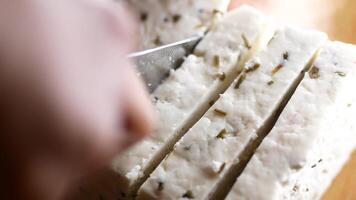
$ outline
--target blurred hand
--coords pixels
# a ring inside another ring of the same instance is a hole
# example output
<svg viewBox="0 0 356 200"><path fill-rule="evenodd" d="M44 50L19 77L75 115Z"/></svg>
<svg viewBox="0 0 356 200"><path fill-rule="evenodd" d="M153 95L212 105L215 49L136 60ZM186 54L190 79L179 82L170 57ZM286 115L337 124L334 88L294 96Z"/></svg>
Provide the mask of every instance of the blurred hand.
<svg viewBox="0 0 356 200"><path fill-rule="evenodd" d="M153 127L152 109L142 83L137 77L133 65L125 58L135 44L134 23L122 7L111 1L91 0L62 0L58 1L38 0L0 0L0 142L0 154L1 158L0 175L0 192L4 199L59 199L68 185L80 176L91 171L107 165L113 156L149 133Z"/></svg>

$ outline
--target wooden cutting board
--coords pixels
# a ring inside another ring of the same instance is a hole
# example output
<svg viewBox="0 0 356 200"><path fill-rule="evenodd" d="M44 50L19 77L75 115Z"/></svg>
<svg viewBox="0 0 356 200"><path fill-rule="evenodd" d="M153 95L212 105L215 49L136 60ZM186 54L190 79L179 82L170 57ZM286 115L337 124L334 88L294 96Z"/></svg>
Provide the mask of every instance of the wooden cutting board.
<svg viewBox="0 0 356 200"><path fill-rule="evenodd" d="M324 195L323 200L356 200L356 150L351 159L347 165L345 165L342 171L334 181L327 192Z"/></svg>

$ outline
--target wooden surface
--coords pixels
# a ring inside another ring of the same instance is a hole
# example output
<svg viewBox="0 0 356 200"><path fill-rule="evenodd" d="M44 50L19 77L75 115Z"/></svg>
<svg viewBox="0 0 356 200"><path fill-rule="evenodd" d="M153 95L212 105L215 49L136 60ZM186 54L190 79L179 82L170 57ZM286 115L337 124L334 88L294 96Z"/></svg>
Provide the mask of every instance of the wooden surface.
<svg viewBox="0 0 356 200"><path fill-rule="evenodd" d="M344 0L345 4L335 13L333 17L332 22L328 31L332 38L333 39L356 44L356 11L355 13L356 5L356 0ZM349 162L344 167L342 171L334 181L327 192L324 195L323 200L356 200L356 151L355 151ZM340 0L333 0L338 1Z"/></svg>
<svg viewBox="0 0 356 200"><path fill-rule="evenodd" d="M323 200L356 200L356 152L355 152L352 157L348 164L344 167L342 171L334 181L327 192L324 195Z"/></svg>

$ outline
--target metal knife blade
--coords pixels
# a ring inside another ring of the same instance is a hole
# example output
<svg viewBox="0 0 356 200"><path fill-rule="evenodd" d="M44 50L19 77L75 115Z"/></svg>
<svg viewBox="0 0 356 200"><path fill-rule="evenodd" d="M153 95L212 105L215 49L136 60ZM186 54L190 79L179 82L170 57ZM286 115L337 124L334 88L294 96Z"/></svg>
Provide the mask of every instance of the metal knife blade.
<svg viewBox="0 0 356 200"><path fill-rule="evenodd" d="M163 80L168 76L171 69L177 69L181 65L184 60L184 57L191 53L203 37L204 36L197 36L195 37L189 38L181 41L166 45L156 48L134 53L130 54L129 57L135 61L139 74L144 80L150 93L152 93Z"/></svg>

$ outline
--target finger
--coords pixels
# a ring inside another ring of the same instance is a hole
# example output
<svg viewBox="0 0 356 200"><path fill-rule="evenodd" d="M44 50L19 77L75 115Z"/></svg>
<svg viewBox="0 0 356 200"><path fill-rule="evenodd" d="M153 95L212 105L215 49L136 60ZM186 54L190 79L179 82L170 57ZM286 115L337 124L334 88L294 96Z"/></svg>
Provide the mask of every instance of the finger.
<svg viewBox="0 0 356 200"><path fill-rule="evenodd" d="M134 142L152 132L154 127L154 123L155 119L152 105L147 92L144 85L142 81L138 78L137 73L134 68L127 68L127 77L126 81L128 83L124 89L127 94L127 97L125 103L126 118L125 119L126 124L126 128L129 134L130 134L131 142Z"/></svg>

